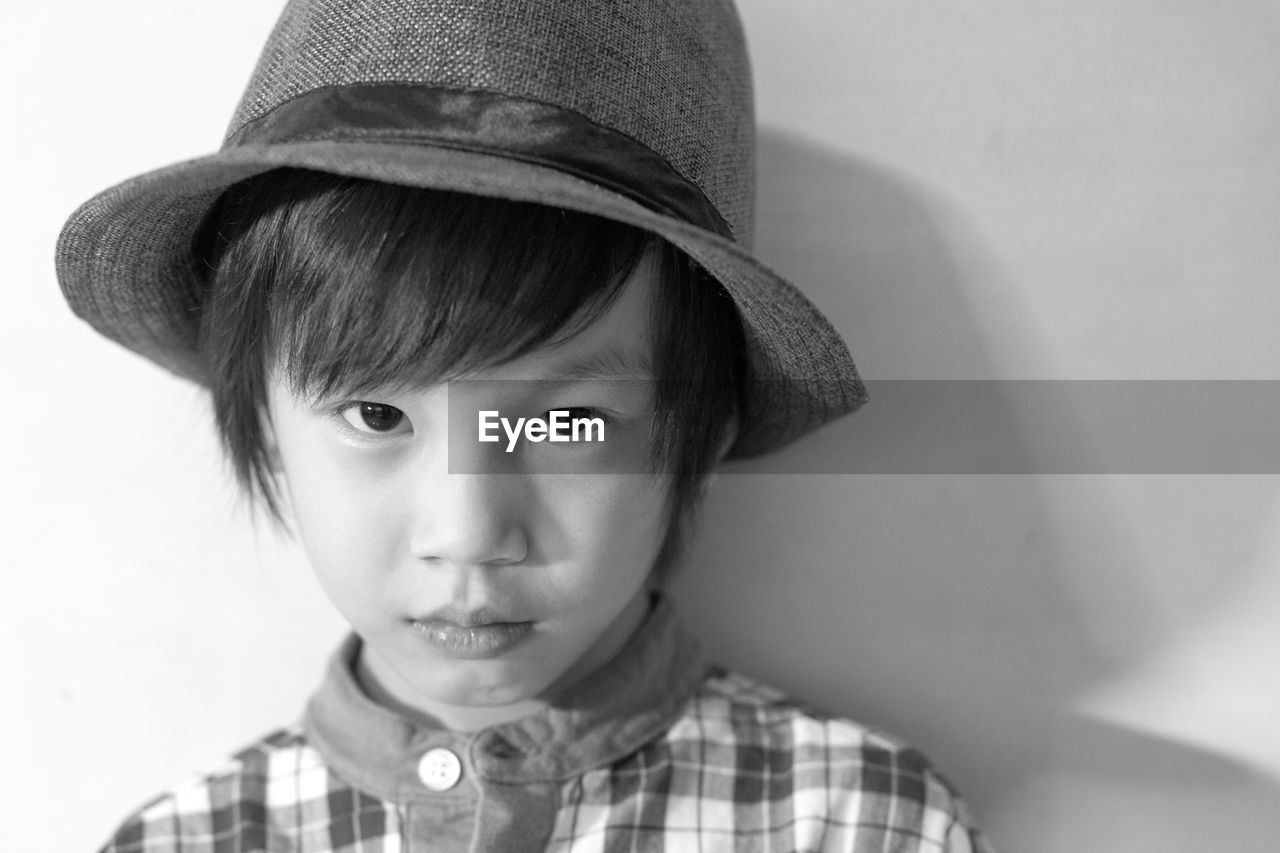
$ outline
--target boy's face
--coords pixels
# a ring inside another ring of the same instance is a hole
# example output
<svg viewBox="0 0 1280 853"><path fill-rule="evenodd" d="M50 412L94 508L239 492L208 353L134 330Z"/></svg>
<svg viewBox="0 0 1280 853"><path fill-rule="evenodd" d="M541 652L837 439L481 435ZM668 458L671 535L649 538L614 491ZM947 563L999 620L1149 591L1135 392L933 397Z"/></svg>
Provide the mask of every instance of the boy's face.
<svg viewBox="0 0 1280 853"><path fill-rule="evenodd" d="M582 472L590 469L636 471L648 452L653 413L652 382L599 381L647 375L651 361L649 320L655 270L646 257L604 314L571 339L466 378L547 381L475 383L363 392L356 398L316 402L294 396L280 377L270 377L269 415L295 526L323 588L365 643L359 672L371 693L391 705L427 713L455 729L473 728L528 714L611 658L646 615L649 573L666 533L670 475ZM559 444L526 442L507 454L508 439L481 444L475 427L455 430L454 448L448 441L450 403L474 419L476 410L495 410L511 421L560 409L606 417L604 443ZM559 465L580 473L551 473Z"/></svg>

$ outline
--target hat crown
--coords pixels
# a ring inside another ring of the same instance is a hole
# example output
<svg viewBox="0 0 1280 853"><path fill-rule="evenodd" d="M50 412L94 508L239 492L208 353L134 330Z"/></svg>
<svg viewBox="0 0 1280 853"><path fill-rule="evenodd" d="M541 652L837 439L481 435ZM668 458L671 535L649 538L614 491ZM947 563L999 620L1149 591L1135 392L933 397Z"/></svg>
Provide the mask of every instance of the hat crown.
<svg viewBox="0 0 1280 853"><path fill-rule="evenodd" d="M362 85L408 85L497 94L569 110L602 127L626 135L655 153L688 183L700 190L728 225L737 243L750 244L754 185L754 121L749 67L742 29L730 0L399 0L291 0L273 30L229 129L229 137L288 101L317 90Z"/></svg>

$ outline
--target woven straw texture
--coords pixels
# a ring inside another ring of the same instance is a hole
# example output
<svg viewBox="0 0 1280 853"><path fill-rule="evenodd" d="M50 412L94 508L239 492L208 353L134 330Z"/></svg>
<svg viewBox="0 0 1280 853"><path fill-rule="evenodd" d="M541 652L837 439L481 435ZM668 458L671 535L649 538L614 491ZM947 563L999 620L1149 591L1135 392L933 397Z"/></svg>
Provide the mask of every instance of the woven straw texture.
<svg viewBox="0 0 1280 853"><path fill-rule="evenodd" d="M404 83L503 93L572 110L601 125L621 131L659 154L689 182L702 188L742 244L750 246L752 229L754 118L749 68L743 35L735 12L727 0L592 0L583 3L566 0L419 0L407 3L400 0L292 0L265 46L255 73L228 129L228 136L288 100L309 91L342 85Z"/></svg>

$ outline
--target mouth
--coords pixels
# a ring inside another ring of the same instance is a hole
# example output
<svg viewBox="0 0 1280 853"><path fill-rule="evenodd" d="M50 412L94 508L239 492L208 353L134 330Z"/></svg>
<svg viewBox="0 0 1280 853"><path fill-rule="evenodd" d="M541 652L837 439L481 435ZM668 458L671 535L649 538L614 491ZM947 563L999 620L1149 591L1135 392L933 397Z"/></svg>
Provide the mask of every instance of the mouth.
<svg viewBox="0 0 1280 853"><path fill-rule="evenodd" d="M468 660L488 659L500 656L515 647L529 635L534 625L532 621L508 621L491 614L482 612L462 613L448 612L409 620L409 626L431 645L453 658Z"/></svg>

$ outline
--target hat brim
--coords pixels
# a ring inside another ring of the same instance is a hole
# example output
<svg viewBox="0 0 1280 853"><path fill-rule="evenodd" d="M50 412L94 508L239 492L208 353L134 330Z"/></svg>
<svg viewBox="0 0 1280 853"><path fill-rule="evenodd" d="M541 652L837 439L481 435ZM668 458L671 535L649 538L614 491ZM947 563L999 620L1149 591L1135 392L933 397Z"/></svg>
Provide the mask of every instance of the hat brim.
<svg viewBox="0 0 1280 853"><path fill-rule="evenodd" d="M194 247L200 227L216 199L232 184L273 169L289 166L416 187L443 189L561 207L601 216L654 232L685 252L725 287L741 314L747 352L748 374L738 436L730 456L753 456L781 447L803 434L862 405L867 396L842 337L802 293L732 240L645 206L624 195L587 180L544 165L481 152L428 145L361 141L313 141L239 146L156 170L120 183L89 200L68 219L57 244L58 279L73 311L99 332L184 377L204 383L205 371L197 346L198 306L204 275Z"/></svg>

